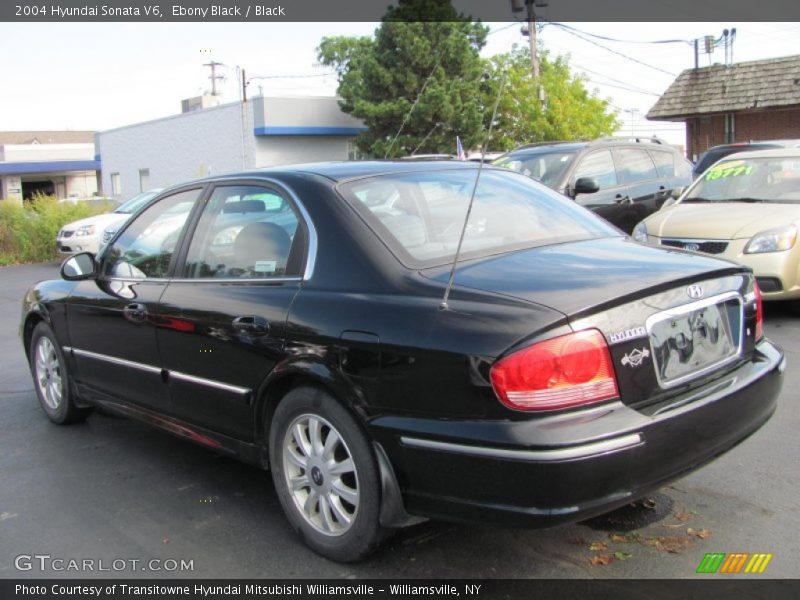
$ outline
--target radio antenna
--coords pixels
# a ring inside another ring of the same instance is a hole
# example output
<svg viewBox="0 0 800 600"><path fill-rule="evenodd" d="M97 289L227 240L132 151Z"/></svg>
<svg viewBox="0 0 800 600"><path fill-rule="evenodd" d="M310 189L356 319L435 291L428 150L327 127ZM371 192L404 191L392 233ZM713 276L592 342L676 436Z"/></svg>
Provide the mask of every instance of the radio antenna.
<svg viewBox="0 0 800 600"><path fill-rule="evenodd" d="M474 200L484 163L487 145L491 135L499 104L506 81L507 75L507 71L503 74L499 87L497 96L495 100L491 119L487 133L484 138L481 151L481 158L472 190L465 218L460 235L458 244L451 268L449 277L442 301L439 306L439 310L449 310L448 301L449 297L454 281L456 267L460 255Z"/></svg>
<svg viewBox="0 0 800 600"><path fill-rule="evenodd" d="M441 122L437 122L431 129L423 139L417 146L411 154L411 156L415 156L417 152L424 144L430 137L437 128L444 124Z"/></svg>
<svg viewBox="0 0 800 600"><path fill-rule="evenodd" d="M442 50L439 54L433 68L416 97L409 110L405 116L397 132L391 141L383 159L387 159L395 143L405 126L412 113L419 101L438 67L444 51Z"/></svg>

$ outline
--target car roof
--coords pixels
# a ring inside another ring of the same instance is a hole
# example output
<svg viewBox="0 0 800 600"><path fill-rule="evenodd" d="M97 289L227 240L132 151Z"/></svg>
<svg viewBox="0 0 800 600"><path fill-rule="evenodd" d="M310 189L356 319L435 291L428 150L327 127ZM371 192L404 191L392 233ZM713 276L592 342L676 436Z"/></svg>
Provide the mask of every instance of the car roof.
<svg viewBox="0 0 800 600"><path fill-rule="evenodd" d="M752 158L779 158L783 157L790 158L800 158L800 148L782 147L780 148L776 148L761 150L757 150L738 152L724 157L719 161L732 160L740 160Z"/></svg>
<svg viewBox="0 0 800 600"><path fill-rule="evenodd" d="M585 147L590 143L587 142L554 142L550 143L540 143L518 147L505 154L507 155L529 153L537 153L555 150L564 151L575 150L579 150Z"/></svg>
<svg viewBox="0 0 800 600"><path fill-rule="evenodd" d="M276 167L270 167L233 173L207 178L202 181L213 181L230 178L257 177L290 173L302 173L319 175L336 182L353 179L378 175L412 172L425 172L443 170L475 170L479 169L479 164L471 161L445 160L401 161L385 160L387 161L350 161L295 164ZM485 164L484 169L491 168Z"/></svg>
<svg viewBox="0 0 800 600"><path fill-rule="evenodd" d="M717 145L708 148L708 152L712 151L739 147L743 148L763 146L778 146L790 148L791 147L800 147L800 139L771 139L767 140L754 140L743 142L737 142Z"/></svg>

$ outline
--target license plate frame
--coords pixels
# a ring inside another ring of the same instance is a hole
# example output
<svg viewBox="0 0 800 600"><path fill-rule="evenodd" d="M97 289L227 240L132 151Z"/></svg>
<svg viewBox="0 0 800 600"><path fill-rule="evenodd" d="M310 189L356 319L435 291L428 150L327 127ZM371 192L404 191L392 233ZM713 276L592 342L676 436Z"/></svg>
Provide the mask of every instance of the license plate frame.
<svg viewBox="0 0 800 600"><path fill-rule="evenodd" d="M695 379L737 360L743 352L744 299L737 292L727 292L650 315L645 324L652 352L655 375L661 388L671 388Z"/></svg>

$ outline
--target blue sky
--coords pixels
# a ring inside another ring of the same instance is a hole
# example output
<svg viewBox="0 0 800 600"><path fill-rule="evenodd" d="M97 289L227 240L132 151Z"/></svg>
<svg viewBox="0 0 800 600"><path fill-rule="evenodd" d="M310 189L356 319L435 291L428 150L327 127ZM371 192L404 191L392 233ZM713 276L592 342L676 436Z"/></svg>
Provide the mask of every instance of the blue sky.
<svg viewBox="0 0 800 600"><path fill-rule="evenodd" d="M329 70L316 64L315 48L324 35L371 35L376 25L368 23L288 23L279 25L259 23L81 23L0 24L0 53L4 58L4 83L0 92L0 130L45 129L106 129L178 113L181 99L199 94L208 89L208 69L201 66L211 58L224 64L223 102L238 99L237 66L245 68L249 77L256 75L312 75L316 77L259 80L251 83L250 94L258 93L259 84L265 95L334 95L336 87L335 76L321 76ZM797 54L800 23L718 23L570 23L583 34L579 36L549 24L541 34L543 45L555 54L569 54L574 70L585 73L592 88L618 108L623 125L620 133L641 135L658 134L674 143L683 143L683 125L647 122L643 116L680 70L693 66L693 52L690 44L651 44L614 42L585 35L592 34L633 42L720 35L724 28L738 28L733 60L739 61ZM516 24L493 23L485 56L509 50L514 43L528 44ZM711 57L714 62L724 62L722 48ZM709 56L701 56L701 65L709 64Z"/></svg>

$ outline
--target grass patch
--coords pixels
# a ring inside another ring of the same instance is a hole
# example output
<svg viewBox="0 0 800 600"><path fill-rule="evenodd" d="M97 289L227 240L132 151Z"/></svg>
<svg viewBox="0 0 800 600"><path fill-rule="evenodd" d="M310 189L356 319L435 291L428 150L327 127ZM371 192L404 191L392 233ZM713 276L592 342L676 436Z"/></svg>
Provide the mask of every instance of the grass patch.
<svg viewBox="0 0 800 600"><path fill-rule="evenodd" d="M62 226L73 221L113 210L113 205L82 202L73 203L69 202L59 203L55 197L40 195L22 205L6 201L0 201L0 266L25 263L49 261L58 257L56 246L56 236Z"/></svg>

